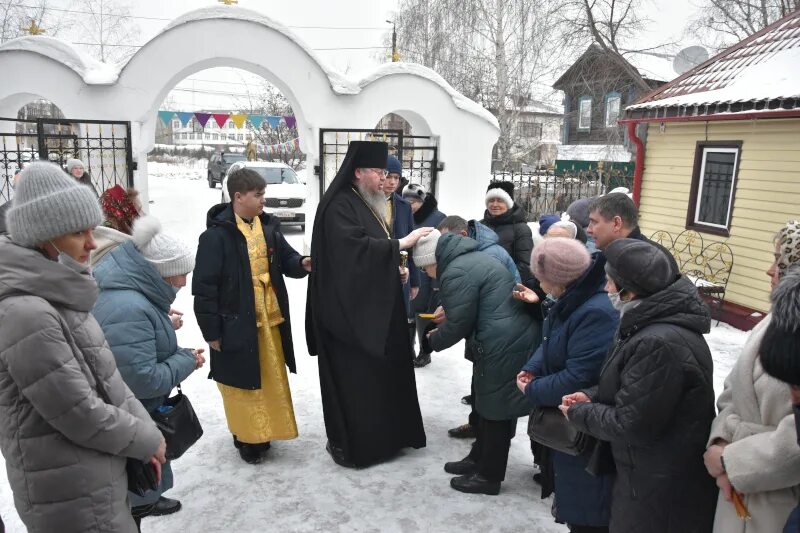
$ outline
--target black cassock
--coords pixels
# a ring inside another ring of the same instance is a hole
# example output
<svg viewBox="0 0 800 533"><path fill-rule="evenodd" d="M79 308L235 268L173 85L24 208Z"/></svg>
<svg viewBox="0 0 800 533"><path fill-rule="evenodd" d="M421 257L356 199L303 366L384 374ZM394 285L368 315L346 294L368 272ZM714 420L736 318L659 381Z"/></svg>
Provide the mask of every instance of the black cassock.
<svg viewBox="0 0 800 533"><path fill-rule="evenodd" d="M405 447L424 448L426 441L416 390L412 349L407 331L407 323L398 269L400 258L398 241L389 239L380 221L348 183L340 181L336 190L333 183L320 204L315 222L311 249L313 268L309 284L306 322L309 353L320 356L318 361L325 424L329 443L341 450L345 461L357 466L366 466L389 458Z"/></svg>

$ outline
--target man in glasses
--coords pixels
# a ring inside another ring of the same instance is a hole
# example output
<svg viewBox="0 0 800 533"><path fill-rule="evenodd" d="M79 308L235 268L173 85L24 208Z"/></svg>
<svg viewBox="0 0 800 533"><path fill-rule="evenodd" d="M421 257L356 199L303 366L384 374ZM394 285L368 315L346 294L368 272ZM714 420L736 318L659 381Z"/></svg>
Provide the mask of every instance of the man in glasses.
<svg viewBox="0 0 800 533"><path fill-rule="evenodd" d="M402 287L408 275L402 264L400 251L411 249L420 237L429 233L432 228L419 228L400 239L394 238L392 228L387 222L387 203L384 188L389 147L383 142L353 141L350 145L342 166L321 200L315 218L311 245L312 267L307 298L306 335L310 354L318 356L324 418L328 440L327 450L337 464L349 467L362 467L389 459L401 449L407 447L422 448L426 442L417 395Z"/></svg>

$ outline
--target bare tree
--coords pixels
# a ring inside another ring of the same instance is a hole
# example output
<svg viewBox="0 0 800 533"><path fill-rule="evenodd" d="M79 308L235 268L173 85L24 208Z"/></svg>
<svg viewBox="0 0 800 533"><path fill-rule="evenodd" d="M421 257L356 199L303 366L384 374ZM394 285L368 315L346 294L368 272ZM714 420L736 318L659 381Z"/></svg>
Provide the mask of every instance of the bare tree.
<svg viewBox="0 0 800 533"><path fill-rule="evenodd" d="M282 93L269 83L264 82L261 86L252 89L247 85L247 96L240 98L237 103L240 112L250 114L273 116L290 116L294 114L289 103ZM282 144L292 141L298 137L296 126L290 128L283 121L275 128L270 127L266 120L259 129L253 128L249 122L248 127L252 133L256 143L269 146ZM278 153L278 160L296 169L304 159L304 155L299 151L292 148Z"/></svg>
<svg viewBox="0 0 800 533"><path fill-rule="evenodd" d="M556 40L550 28L561 3L554 0L532 1L524 0L403 0L395 17L401 58L406 61L418 62L435 70L460 92L477 101L494 113L498 120L501 132L496 149L496 160L506 169L519 154L520 132L516 126L520 113L531 100L533 86L549 78L557 67L551 59L556 55Z"/></svg>
<svg viewBox="0 0 800 533"><path fill-rule="evenodd" d="M55 16L48 0L33 0L22 5L11 1L0 4L0 43L19 37L28 35L26 30L32 23L45 30L45 35L52 36L58 36L63 24L63 17Z"/></svg>
<svg viewBox="0 0 800 533"><path fill-rule="evenodd" d="M140 34L139 27L131 16L128 5L118 0L77 0L74 5L77 12L73 21L76 31L82 37L76 38L75 44L85 47L89 54L103 62L121 62L131 57L138 48L136 42Z"/></svg>
<svg viewBox="0 0 800 533"><path fill-rule="evenodd" d="M699 16L691 22L689 29L690 33L699 38L703 44L710 48L719 50L740 41L785 16L800 8L800 0L702 0Z"/></svg>

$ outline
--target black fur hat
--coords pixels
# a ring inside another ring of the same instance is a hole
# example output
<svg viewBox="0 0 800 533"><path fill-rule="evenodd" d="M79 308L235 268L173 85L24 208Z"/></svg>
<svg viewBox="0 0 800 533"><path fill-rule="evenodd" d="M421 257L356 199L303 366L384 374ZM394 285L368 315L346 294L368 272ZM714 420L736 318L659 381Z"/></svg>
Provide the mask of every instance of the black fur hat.
<svg viewBox="0 0 800 533"><path fill-rule="evenodd" d="M504 181L493 181L488 185L485 201L488 206L489 201L496 198L503 200L507 205L510 210L514 204L513 198L514 196L514 186L512 182Z"/></svg>
<svg viewBox="0 0 800 533"><path fill-rule="evenodd" d="M800 268L792 267L787 272L773 292L771 297L772 303L770 322L762 339L759 352L762 364L766 372L777 379L796 386L800 386Z"/></svg>

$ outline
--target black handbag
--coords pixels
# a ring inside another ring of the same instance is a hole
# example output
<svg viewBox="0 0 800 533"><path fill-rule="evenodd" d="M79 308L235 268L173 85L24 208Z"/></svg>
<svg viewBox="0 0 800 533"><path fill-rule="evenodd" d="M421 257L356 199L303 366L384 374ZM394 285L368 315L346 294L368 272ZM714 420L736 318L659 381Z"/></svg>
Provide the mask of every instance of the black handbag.
<svg viewBox="0 0 800 533"><path fill-rule="evenodd" d="M573 456L583 455L591 449L595 439L589 435L579 431L571 424L557 407L545 406L535 406L530 415L528 426L528 435L535 441L554 450Z"/></svg>
<svg viewBox="0 0 800 533"><path fill-rule="evenodd" d="M164 404L150 415L165 438L166 444L166 460L175 460L182 456L203 434L203 430L199 420L187 396L183 394L180 385L177 385L178 394L167 399Z"/></svg>

